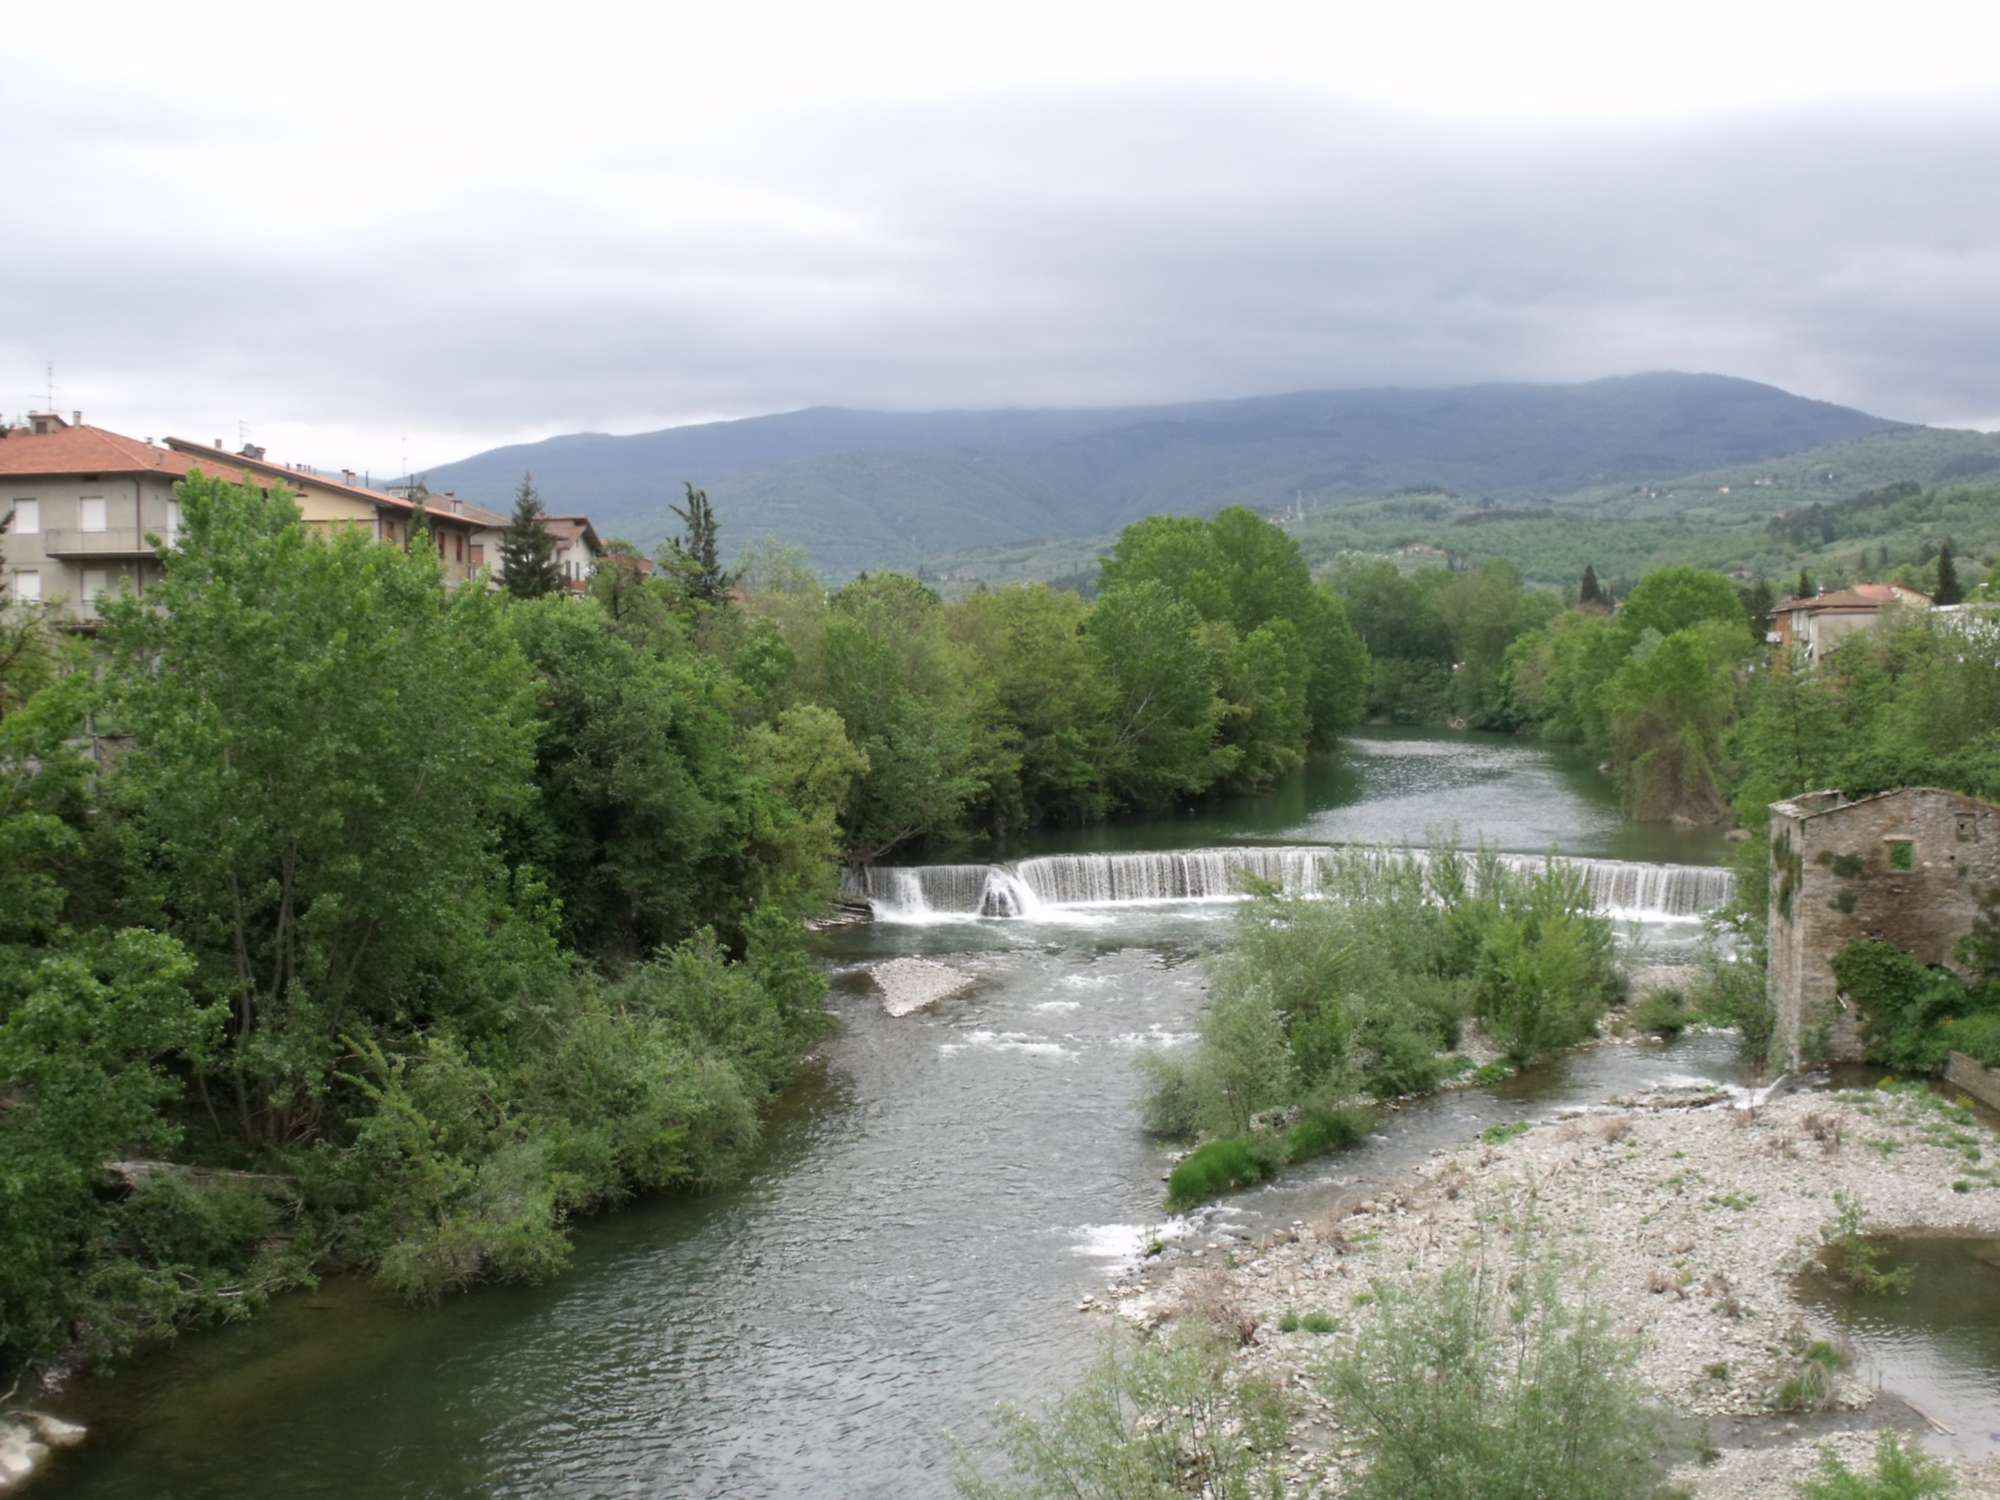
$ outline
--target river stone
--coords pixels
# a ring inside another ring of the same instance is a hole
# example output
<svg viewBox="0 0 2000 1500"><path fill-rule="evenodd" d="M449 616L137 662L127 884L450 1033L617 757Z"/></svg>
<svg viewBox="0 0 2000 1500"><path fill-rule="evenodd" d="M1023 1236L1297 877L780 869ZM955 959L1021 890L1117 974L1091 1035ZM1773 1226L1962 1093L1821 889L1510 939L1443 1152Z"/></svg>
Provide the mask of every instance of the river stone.
<svg viewBox="0 0 2000 1500"><path fill-rule="evenodd" d="M883 1008L892 1018L905 1016L970 987L976 982L974 976L932 960L906 957L888 961L874 966L872 977L883 994Z"/></svg>

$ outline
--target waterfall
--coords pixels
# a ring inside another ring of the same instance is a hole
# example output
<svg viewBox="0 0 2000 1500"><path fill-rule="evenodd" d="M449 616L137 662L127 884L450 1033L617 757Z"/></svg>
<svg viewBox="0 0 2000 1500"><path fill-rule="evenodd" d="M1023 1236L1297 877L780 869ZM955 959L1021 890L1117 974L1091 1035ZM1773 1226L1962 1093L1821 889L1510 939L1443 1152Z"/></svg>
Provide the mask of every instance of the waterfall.
<svg viewBox="0 0 2000 1500"><path fill-rule="evenodd" d="M860 868L843 871L842 895L867 901L879 921L906 922L974 917L1014 918L1074 909L1171 902L1231 900L1241 897L1239 877L1246 874L1294 893L1314 891L1341 850L1331 846L1241 846L1148 853L1043 856L1008 865L971 864ZM1564 861L1578 873L1599 908L1621 919L1693 919L1727 901L1733 888L1731 872L1718 868L1579 858ZM1546 864L1542 855L1498 855L1499 865L1518 874L1539 874Z"/></svg>

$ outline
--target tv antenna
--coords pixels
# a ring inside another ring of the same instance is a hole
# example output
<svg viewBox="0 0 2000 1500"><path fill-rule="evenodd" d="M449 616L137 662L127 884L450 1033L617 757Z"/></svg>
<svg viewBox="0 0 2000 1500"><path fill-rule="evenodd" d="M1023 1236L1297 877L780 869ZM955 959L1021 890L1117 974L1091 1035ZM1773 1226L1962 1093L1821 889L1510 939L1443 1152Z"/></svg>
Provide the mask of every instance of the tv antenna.
<svg viewBox="0 0 2000 1500"><path fill-rule="evenodd" d="M53 375L53 362L49 361L46 366L46 372L45 411L54 412L55 408L53 393L54 388Z"/></svg>

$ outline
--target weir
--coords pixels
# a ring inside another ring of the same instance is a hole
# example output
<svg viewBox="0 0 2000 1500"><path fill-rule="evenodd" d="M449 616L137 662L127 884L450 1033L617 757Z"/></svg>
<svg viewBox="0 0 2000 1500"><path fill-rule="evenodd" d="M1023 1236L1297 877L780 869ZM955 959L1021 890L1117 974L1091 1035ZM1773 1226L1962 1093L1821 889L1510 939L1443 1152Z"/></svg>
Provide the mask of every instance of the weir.
<svg viewBox="0 0 2000 1500"><path fill-rule="evenodd" d="M1315 891L1342 849L1326 846L1240 846L1164 852L1043 856L1011 863L849 868L843 874L843 895L867 902L877 921L908 922L958 917L1021 918L1048 912L1137 904L1240 899L1244 874L1297 894ZM1734 883L1730 871L1713 867L1580 858L1562 860L1580 875L1598 907L1616 917L1647 920L1694 919L1728 901ZM1497 862L1515 873L1541 873L1543 856L1501 854ZM1425 851L1391 851L1426 858Z"/></svg>

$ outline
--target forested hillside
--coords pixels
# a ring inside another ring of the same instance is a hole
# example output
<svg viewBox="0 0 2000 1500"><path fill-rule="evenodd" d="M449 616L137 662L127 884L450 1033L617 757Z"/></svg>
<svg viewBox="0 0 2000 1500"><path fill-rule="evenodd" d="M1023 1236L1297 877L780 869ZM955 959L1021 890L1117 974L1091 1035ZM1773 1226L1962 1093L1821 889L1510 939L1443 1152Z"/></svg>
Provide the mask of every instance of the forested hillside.
<svg viewBox="0 0 2000 1500"><path fill-rule="evenodd" d="M772 536L807 549L814 567L831 581L966 548L1108 533L1145 514L1210 514L1231 503L1267 512L1294 504L1329 507L1415 488L1517 503L1602 485L1654 482L1725 465L1757 463L1896 428L1886 420L1722 375L1647 374L1572 385L1490 385L1430 390L1328 391L1166 407L1100 410L896 414L823 409L623 437L581 434L495 450L431 470L431 485L498 508L528 471L557 512L588 511L601 532L626 535L648 548L673 528L669 506L683 480L705 486L730 515L737 538Z"/></svg>

